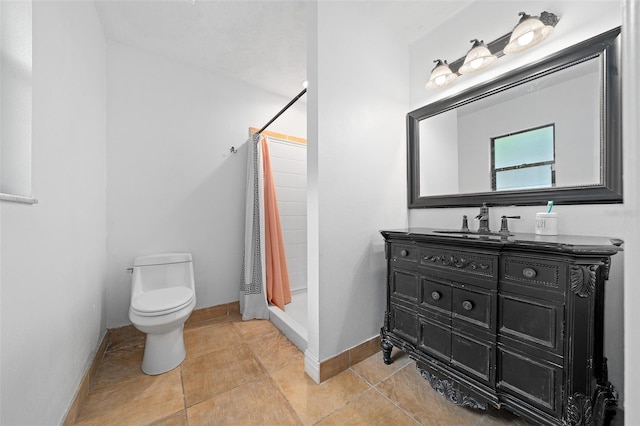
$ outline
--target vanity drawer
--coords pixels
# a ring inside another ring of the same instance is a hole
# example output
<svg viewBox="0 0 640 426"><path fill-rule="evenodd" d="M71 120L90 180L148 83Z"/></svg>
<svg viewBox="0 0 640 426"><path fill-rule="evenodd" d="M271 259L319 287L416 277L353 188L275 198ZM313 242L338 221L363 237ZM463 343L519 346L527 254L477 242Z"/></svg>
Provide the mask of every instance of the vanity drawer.
<svg viewBox="0 0 640 426"><path fill-rule="evenodd" d="M419 255L419 250L416 245L406 244L400 244L393 243L391 246L391 259L392 264L396 262L404 267L411 267L415 268Z"/></svg>
<svg viewBox="0 0 640 426"><path fill-rule="evenodd" d="M495 300L496 296L495 292L478 288L473 288L466 286L464 287L454 287L452 290L452 317L454 320L454 327L458 323L464 326L465 323L471 324L487 331L495 331Z"/></svg>
<svg viewBox="0 0 640 426"><path fill-rule="evenodd" d="M500 276L500 280L512 281L529 285L541 287L554 290L562 290L562 284L565 278L564 270L567 266L563 263L546 259L527 257L510 257L505 256L502 260L502 268Z"/></svg>
<svg viewBox="0 0 640 426"><path fill-rule="evenodd" d="M451 307L452 289L450 284L446 282L441 282L429 277L422 277L420 281L421 289L421 297L420 306L424 308L432 309L445 315L450 316Z"/></svg>
<svg viewBox="0 0 640 426"><path fill-rule="evenodd" d="M419 256L419 265L436 271L439 277L471 283L495 288L498 278L498 255L486 254L456 250L452 250L439 246L421 246Z"/></svg>
<svg viewBox="0 0 640 426"><path fill-rule="evenodd" d="M559 303L563 303L568 279L567 273L568 269L568 264L561 261L551 260L547 258L528 256L504 256L500 261L500 290L521 295L539 298L552 301Z"/></svg>

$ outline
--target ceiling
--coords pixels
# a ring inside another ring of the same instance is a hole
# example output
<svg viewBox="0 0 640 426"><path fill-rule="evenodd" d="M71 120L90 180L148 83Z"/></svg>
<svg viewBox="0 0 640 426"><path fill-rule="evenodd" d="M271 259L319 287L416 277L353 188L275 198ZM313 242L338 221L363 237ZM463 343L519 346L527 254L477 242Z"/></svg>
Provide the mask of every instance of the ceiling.
<svg viewBox="0 0 640 426"><path fill-rule="evenodd" d="M240 80L286 97L292 97L301 90L301 82L306 79L306 36L307 8L316 6L314 1L235 0L94 0L107 39L134 46L185 63ZM364 14L386 27L400 40L408 44L420 38L442 22L468 5L472 0L437 1L433 0L393 1L361 0L356 2Z"/></svg>

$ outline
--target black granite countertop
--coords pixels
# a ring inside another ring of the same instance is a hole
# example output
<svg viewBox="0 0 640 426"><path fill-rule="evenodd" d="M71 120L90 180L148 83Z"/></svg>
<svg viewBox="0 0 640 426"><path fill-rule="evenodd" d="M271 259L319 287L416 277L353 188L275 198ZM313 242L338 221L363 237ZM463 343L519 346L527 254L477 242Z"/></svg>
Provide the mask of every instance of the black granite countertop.
<svg viewBox="0 0 640 426"><path fill-rule="evenodd" d="M496 233L487 234L469 233L464 233L460 231L434 228L405 228L407 229L385 230L380 231L385 239L397 239L423 242L444 243L448 242L456 244L465 243L475 246L507 247L512 246L522 249L543 249L547 251L552 251L574 253L604 253L610 255L622 250L623 241L618 238L586 236L578 235L563 235L549 236L530 233L522 233L512 232L508 235L500 235Z"/></svg>

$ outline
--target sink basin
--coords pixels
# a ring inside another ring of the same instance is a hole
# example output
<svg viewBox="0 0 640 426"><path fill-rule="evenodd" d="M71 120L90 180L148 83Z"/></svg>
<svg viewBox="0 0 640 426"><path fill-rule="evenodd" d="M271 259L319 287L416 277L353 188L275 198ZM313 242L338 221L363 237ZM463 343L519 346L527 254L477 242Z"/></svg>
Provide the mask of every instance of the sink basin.
<svg viewBox="0 0 640 426"><path fill-rule="evenodd" d="M506 237L514 235L510 233L490 232L482 232L467 230L433 230L434 233L444 234L465 235L489 236Z"/></svg>

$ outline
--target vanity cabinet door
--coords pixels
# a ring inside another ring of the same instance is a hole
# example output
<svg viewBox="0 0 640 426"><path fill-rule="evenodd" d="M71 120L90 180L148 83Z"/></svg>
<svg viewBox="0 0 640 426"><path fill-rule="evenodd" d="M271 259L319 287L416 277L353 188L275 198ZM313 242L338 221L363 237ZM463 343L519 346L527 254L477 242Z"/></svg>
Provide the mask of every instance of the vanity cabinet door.
<svg viewBox="0 0 640 426"><path fill-rule="evenodd" d="M419 330L419 323L417 314L413 311L402 306L392 304L390 314L390 331L396 335L416 346L418 342Z"/></svg>
<svg viewBox="0 0 640 426"><path fill-rule="evenodd" d="M392 268L391 272L390 281L390 296L392 300L403 301L413 306L418 303L420 280L419 276L414 272L401 269Z"/></svg>
<svg viewBox="0 0 640 426"><path fill-rule="evenodd" d="M494 385L495 344L488 339L482 339L482 335L477 335L472 336L453 330L451 336L451 365L463 370L475 378L480 380L485 383L490 385Z"/></svg>
<svg viewBox="0 0 640 426"><path fill-rule="evenodd" d="M501 341L506 345L516 347L522 350L532 347L548 351L561 356L563 352L563 328L564 306L548 300L536 299L508 293L502 293L499 297L499 309L500 313L498 331Z"/></svg>
<svg viewBox="0 0 640 426"><path fill-rule="evenodd" d="M495 331L495 297L496 293L492 291L468 286L462 287L454 287L452 290L452 309L453 325L463 327L469 325L481 328L485 331Z"/></svg>
<svg viewBox="0 0 640 426"><path fill-rule="evenodd" d="M445 323L433 320L429 318L420 318L420 340L419 349L430 355L448 363L450 361L451 351L451 327Z"/></svg>
<svg viewBox="0 0 640 426"><path fill-rule="evenodd" d="M497 388L516 396L528 403L556 416L560 414L561 405L563 372L561 366L506 347L498 347L498 357Z"/></svg>

